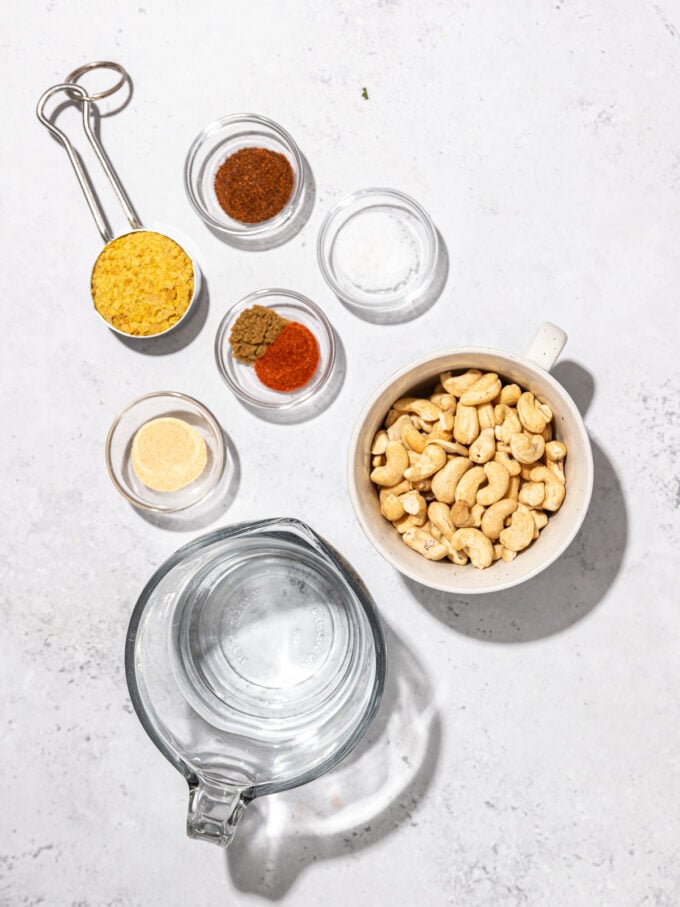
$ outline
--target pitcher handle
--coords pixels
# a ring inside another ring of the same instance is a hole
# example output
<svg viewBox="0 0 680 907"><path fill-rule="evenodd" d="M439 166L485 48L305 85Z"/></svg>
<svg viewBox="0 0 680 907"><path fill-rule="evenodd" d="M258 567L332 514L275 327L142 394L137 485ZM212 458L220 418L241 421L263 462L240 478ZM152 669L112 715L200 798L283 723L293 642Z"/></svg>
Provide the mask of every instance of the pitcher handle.
<svg viewBox="0 0 680 907"><path fill-rule="evenodd" d="M214 783L199 777L190 783L187 823L187 833L189 837L210 842L225 847L229 844L244 811L250 800L244 796L242 790Z"/></svg>
<svg viewBox="0 0 680 907"><path fill-rule="evenodd" d="M548 371L552 369L560 355L568 339L566 332L558 326L550 322L544 322L537 330L523 356Z"/></svg>

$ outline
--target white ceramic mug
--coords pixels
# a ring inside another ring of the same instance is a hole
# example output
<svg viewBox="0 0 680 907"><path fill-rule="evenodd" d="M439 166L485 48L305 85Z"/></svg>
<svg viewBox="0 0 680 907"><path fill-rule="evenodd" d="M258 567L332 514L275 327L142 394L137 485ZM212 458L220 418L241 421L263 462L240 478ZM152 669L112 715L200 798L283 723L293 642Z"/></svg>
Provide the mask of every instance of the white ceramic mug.
<svg viewBox="0 0 680 907"><path fill-rule="evenodd" d="M348 472L350 496L357 519L369 539L383 557L403 574L428 587L458 594L487 593L507 588L528 580L546 568L564 552L581 527L591 499L593 480L592 450L585 426L576 405L561 385L549 373L567 341L566 332L547 321L537 331L523 356L481 347L448 350L426 357L399 370L372 395L359 418L350 441ZM499 560L483 571L469 565L458 566L449 561L430 562L406 546L395 529L380 513L377 489L370 481L372 441L393 402L404 396L430 396L441 372L474 368L498 373L501 378L516 383L550 406L553 412L555 437L566 444L566 497L559 511L553 514L537 540L509 563Z"/></svg>

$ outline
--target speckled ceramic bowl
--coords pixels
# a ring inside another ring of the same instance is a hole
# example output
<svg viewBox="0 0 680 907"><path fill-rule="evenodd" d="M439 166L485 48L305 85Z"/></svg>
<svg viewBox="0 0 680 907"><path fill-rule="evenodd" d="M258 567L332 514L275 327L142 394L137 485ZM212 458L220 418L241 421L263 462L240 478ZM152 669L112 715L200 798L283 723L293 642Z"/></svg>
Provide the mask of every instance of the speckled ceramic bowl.
<svg viewBox="0 0 680 907"><path fill-rule="evenodd" d="M565 551L581 527L590 502L593 484L593 463L591 446L584 423L574 402L564 389L549 373L566 342L566 334L554 325L546 323L538 331L524 356L483 348L468 348L441 352L404 367L384 383L370 398L359 418L350 442L348 470L349 490L356 517L367 536L380 554L402 573L423 585L451 593L468 594L495 592L524 582L545 569ZM493 372L531 392L553 409L555 437L565 443L568 451L565 466L567 494L560 510L553 514L537 540L510 562L498 561L481 571L470 565L458 566L449 561L429 561L405 545L396 530L380 513L377 489L370 481L372 441L393 402L403 396L430 395L441 371L474 368Z"/></svg>

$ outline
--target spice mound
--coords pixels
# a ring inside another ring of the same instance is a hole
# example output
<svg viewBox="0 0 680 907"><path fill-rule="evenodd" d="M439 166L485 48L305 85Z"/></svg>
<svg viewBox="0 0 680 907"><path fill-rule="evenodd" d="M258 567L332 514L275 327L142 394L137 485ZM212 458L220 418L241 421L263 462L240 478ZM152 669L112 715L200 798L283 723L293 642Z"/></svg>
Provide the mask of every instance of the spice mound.
<svg viewBox="0 0 680 907"><path fill-rule="evenodd" d="M229 156L217 170L214 186L218 202L227 215L239 222L253 224L269 220L281 212L291 197L294 185L294 176L290 161L282 154L265 148L245 147Z"/></svg>
<svg viewBox="0 0 680 907"><path fill-rule="evenodd" d="M194 427L183 420L173 417L161 417L149 421L138 430L133 438L131 450L131 461L134 471L138 477L147 487L157 491L168 492L179 490L196 480L203 472L207 464L207 448L204 439Z"/></svg>
<svg viewBox="0 0 680 907"><path fill-rule="evenodd" d="M295 391L307 384L316 372L319 362L320 354L317 340L307 327L297 322L290 322L281 332L277 338L267 349L263 356L255 362L255 371L261 382L271 389L283 392Z"/></svg>
<svg viewBox="0 0 680 907"><path fill-rule="evenodd" d="M95 308L108 323L124 333L137 336L147 336L162 333L177 323L185 313L192 299L194 288L194 273L191 260L180 246L167 236L151 231L135 231L113 240L104 247L95 264L92 275L91 288Z"/></svg>
<svg viewBox="0 0 680 907"><path fill-rule="evenodd" d="M255 305L241 313L234 325L229 336L229 340L234 358L247 364L251 365L265 353L269 345L275 341L289 321L281 316L272 309L259 305Z"/></svg>
<svg viewBox="0 0 680 907"><path fill-rule="evenodd" d="M255 305L240 314L231 331L229 341L233 358L247 365L253 365L255 373L260 382L271 389L282 392L290 392L305 386L317 371L320 359L319 344L313 333L301 323L289 321L271 308Z"/></svg>

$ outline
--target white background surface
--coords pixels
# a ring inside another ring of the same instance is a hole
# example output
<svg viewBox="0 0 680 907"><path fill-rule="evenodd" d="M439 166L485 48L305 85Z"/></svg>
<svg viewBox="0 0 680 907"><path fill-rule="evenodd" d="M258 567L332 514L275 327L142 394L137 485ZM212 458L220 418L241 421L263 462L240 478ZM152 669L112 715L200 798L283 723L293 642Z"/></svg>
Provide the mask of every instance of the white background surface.
<svg viewBox="0 0 680 907"><path fill-rule="evenodd" d="M679 532L677 315L680 233L680 3L565 0L514 3L210 2L59 3L18 3L4 16L0 73L3 86L2 239L4 282L2 480L2 695L4 779L0 820L0 900L3 905L35 905L347 904L518 905L677 905L680 901L680 675L677 571ZM300 516L335 544L363 574L390 628L390 681L383 711L351 763L311 786L252 805L228 854L184 837L186 784L146 738L127 700L122 655L128 617L144 582L159 563L205 526L172 527L141 517L117 494L104 471L104 439L113 415L139 394L168 387L193 394L216 412L239 455L228 506L208 526L275 515ZM571 339L556 373L585 411L595 450L595 494L583 531L565 556L543 576L499 596L464 599L429 592L401 578L369 547L352 517L344 477L347 437L359 409L375 385L407 361L442 346L481 344L521 351L541 319L563 325ZM196 244L210 287L209 307L177 341L139 351L121 342L90 312L89 273L101 245L66 158L33 115L38 96L78 64L100 58L119 60L131 71L135 93L127 109L101 122L105 144L145 222L174 225ZM318 193L310 222L291 243L267 253L238 252L219 242L195 217L184 196L181 165L194 134L215 117L246 109L270 116L291 130L313 168ZM447 245L452 268L439 302L414 323L388 327L367 324L347 312L325 287L315 261L315 236L325 213L345 192L384 184L412 194L429 210ZM293 428L261 422L231 399L214 366L211 343L226 307L256 288L278 285L304 291L326 309L344 343L348 373L339 397L324 415Z"/></svg>

